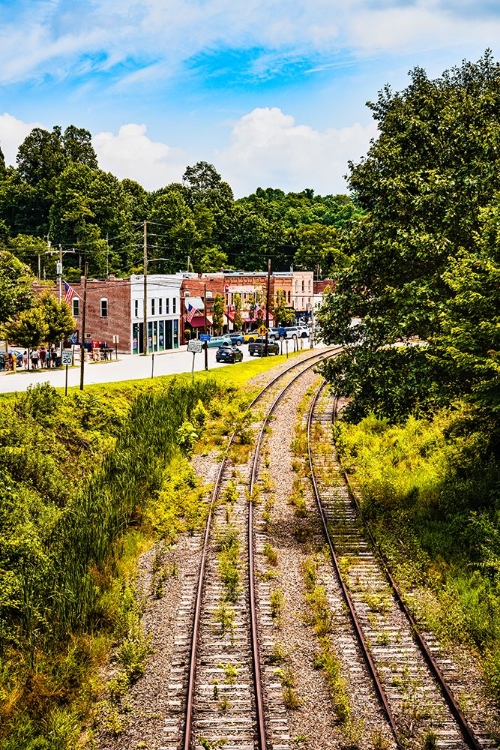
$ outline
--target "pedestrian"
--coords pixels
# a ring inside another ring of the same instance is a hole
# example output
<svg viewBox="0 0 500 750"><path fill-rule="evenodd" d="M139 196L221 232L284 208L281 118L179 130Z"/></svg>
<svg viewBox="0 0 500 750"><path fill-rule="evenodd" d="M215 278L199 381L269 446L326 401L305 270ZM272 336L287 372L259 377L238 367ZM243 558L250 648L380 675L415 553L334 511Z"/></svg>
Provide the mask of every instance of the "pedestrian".
<svg viewBox="0 0 500 750"><path fill-rule="evenodd" d="M26 350L23 353L23 365L26 370L28 367L28 354Z"/></svg>
<svg viewBox="0 0 500 750"><path fill-rule="evenodd" d="M48 370L50 368L51 360L51 355L50 350L48 347L45 353L45 365Z"/></svg>
<svg viewBox="0 0 500 750"><path fill-rule="evenodd" d="M53 345L50 352L51 362L53 368L57 367L57 351L55 345Z"/></svg>
<svg viewBox="0 0 500 750"><path fill-rule="evenodd" d="M39 353L37 349L33 349L32 353L31 354L31 358L33 369L38 369Z"/></svg>
<svg viewBox="0 0 500 750"><path fill-rule="evenodd" d="M39 354L40 366L43 370L46 364L46 351L45 347L42 346L39 351Z"/></svg>

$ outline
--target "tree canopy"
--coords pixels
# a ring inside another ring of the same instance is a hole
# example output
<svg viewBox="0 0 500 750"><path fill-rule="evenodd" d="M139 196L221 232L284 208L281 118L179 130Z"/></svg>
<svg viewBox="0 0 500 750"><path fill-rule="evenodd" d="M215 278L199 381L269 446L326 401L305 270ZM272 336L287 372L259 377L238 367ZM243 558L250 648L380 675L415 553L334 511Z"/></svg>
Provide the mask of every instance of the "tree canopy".
<svg viewBox="0 0 500 750"><path fill-rule="evenodd" d="M379 127L379 136L359 164L350 164L349 184L364 215L346 232L343 250L351 262L339 275L335 290L319 316L325 339L348 345L345 353L324 369L336 388L355 398L354 410L359 417L371 411L398 419L415 410L420 413L455 396L475 390L478 385L470 369L465 373L464 348L482 346L484 351L494 313L494 293L475 312L475 317L487 315L477 327L485 333L481 344L466 335L467 308L481 284L477 275L490 276L483 292L494 290L493 247L486 237L495 232L500 184L500 68L488 52L476 63L466 62L431 81L420 67L411 72L411 84L398 94L386 86L370 106ZM360 325L351 326L352 315L361 317ZM425 341L427 346L415 346L416 340ZM491 369L496 353L488 364Z"/></svg>

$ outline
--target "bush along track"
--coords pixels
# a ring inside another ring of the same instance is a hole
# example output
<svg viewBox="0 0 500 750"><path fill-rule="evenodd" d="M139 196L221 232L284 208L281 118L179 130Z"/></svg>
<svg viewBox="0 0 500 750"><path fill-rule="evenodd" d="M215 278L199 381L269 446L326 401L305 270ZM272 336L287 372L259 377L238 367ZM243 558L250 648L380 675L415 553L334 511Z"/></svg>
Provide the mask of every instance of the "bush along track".
<svg viewBox="0 0 500 750"><path fill-rule="evenodd" d="M2 665L0 673L0 749L5 750L24 748L73 748L78 745L81 728L102 688L95 675L113 641L121 643L116 650L117 670L108 692L117 705L127 685L141 674L148 650L148 640L138 625L143 605L134 592L134 568L138 553L150 544L147 537L162 536L170 543L177 531L195 526L204 514L196 491L184 506L173 492L168 467L181 460L181 449L189 454L191 433L201 429L203 407L220 392L214 381L205 380L195 386L174 381L137 395L138 389L111 391L107 398L91 392L71 394L64 398L48 385L37 386L18 398L5 400L0 417L0 642ZM121 717L107 709L109 725L119 727ZM195 487L193 474L184 478Z"/></svg>

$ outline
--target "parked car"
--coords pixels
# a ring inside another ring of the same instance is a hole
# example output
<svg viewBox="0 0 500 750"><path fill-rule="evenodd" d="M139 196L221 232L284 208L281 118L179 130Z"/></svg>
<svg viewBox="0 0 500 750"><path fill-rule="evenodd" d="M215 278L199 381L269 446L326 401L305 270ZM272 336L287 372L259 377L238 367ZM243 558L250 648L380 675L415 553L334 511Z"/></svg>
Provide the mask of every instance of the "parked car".
<svg viewBox="0 0 500 750"><path fill-rule="evenodd" d="M210 348L223 346L225 344L231 346L231 338L227 335L222 336L212 336L207 343L208 347Z"/></svg>
<svg viewBox="0 0 500 750"><path fill-rule="evenodd" d="M245 343L245 336L243 332L230 332L228 335L230 339L232 344L237 346L242 344Z"/></svg>
<svg viewBox="0 0 500 750"><path fill-rule="evenodd" d="M254 357L254 355L263 356L265 352L266 346L266 337L259 337L254 341L249 343L248 347L249 355ZM269 340L268 336L268 343L267 350L268 354L273 354L278 355L280 352L280 347L278 343L274 341Z"/></svg>
<svg viewBox="0 0 500 750"><path fill-rule="evenodd" d="M300 337L305 338L310 336L310 328L306 325L299 324L297 327L300 333Z"/></svg>
<svg viewBox="0 0 500 750"><path fill-rule="evenodd" d="M259 333L258 330L254 330L249 332L244 333L244 338L246 343L249 343L254 341L259 337Z"/></svg>
<svg viewBox="0 0 500 750"><path fill-rule="evenodd" d="M291 326L285 328L286 336L284 336L288 339L297 339L301 337L301 332L298 326Z"/></svg>
<svg viewBox="0 0 500 750"><path fill-rule="evenodd" d="M243 353L237 346L233 345L229 345L225 344L219 348L216 354L216 362L226 362L233 363L238 362L243 360Z"/></svg>
<svg viewBox="0 0 500 750"><path fill-rule="evenodd" d="M286 331L285 327L276 327L270 328L268 334L270 339L277 341L286 337Z"/></svg>

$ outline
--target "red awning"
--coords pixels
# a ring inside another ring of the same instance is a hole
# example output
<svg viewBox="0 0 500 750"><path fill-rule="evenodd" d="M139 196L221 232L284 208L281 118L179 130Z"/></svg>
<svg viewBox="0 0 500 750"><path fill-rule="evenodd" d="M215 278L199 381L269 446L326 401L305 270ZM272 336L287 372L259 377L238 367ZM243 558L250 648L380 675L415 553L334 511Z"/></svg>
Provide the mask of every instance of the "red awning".
<svg viewBox="0 0 500 750"><path fill-rule="evenodd" d="M184 326L186 328L201 328L207 325L212 325L212 316L209 314L207 314L205 319L205 315L194 316L191 321L185 321Z"/></svg>
<svg viewBox="0 0 500 750"><path fill-rule="evenodd" d="M250 310L241 310L240 313L243 323L252 323L257 324L257 316L255 310L252 317L250 317ZM230 321L232 322L234 321L235 311L229 309L225 312ZM271 312L269 314L269 322L271 325L274 321L274 318ZM262 319L265 324L266 316L264 311L260 311L263 313Z"/></svg>

